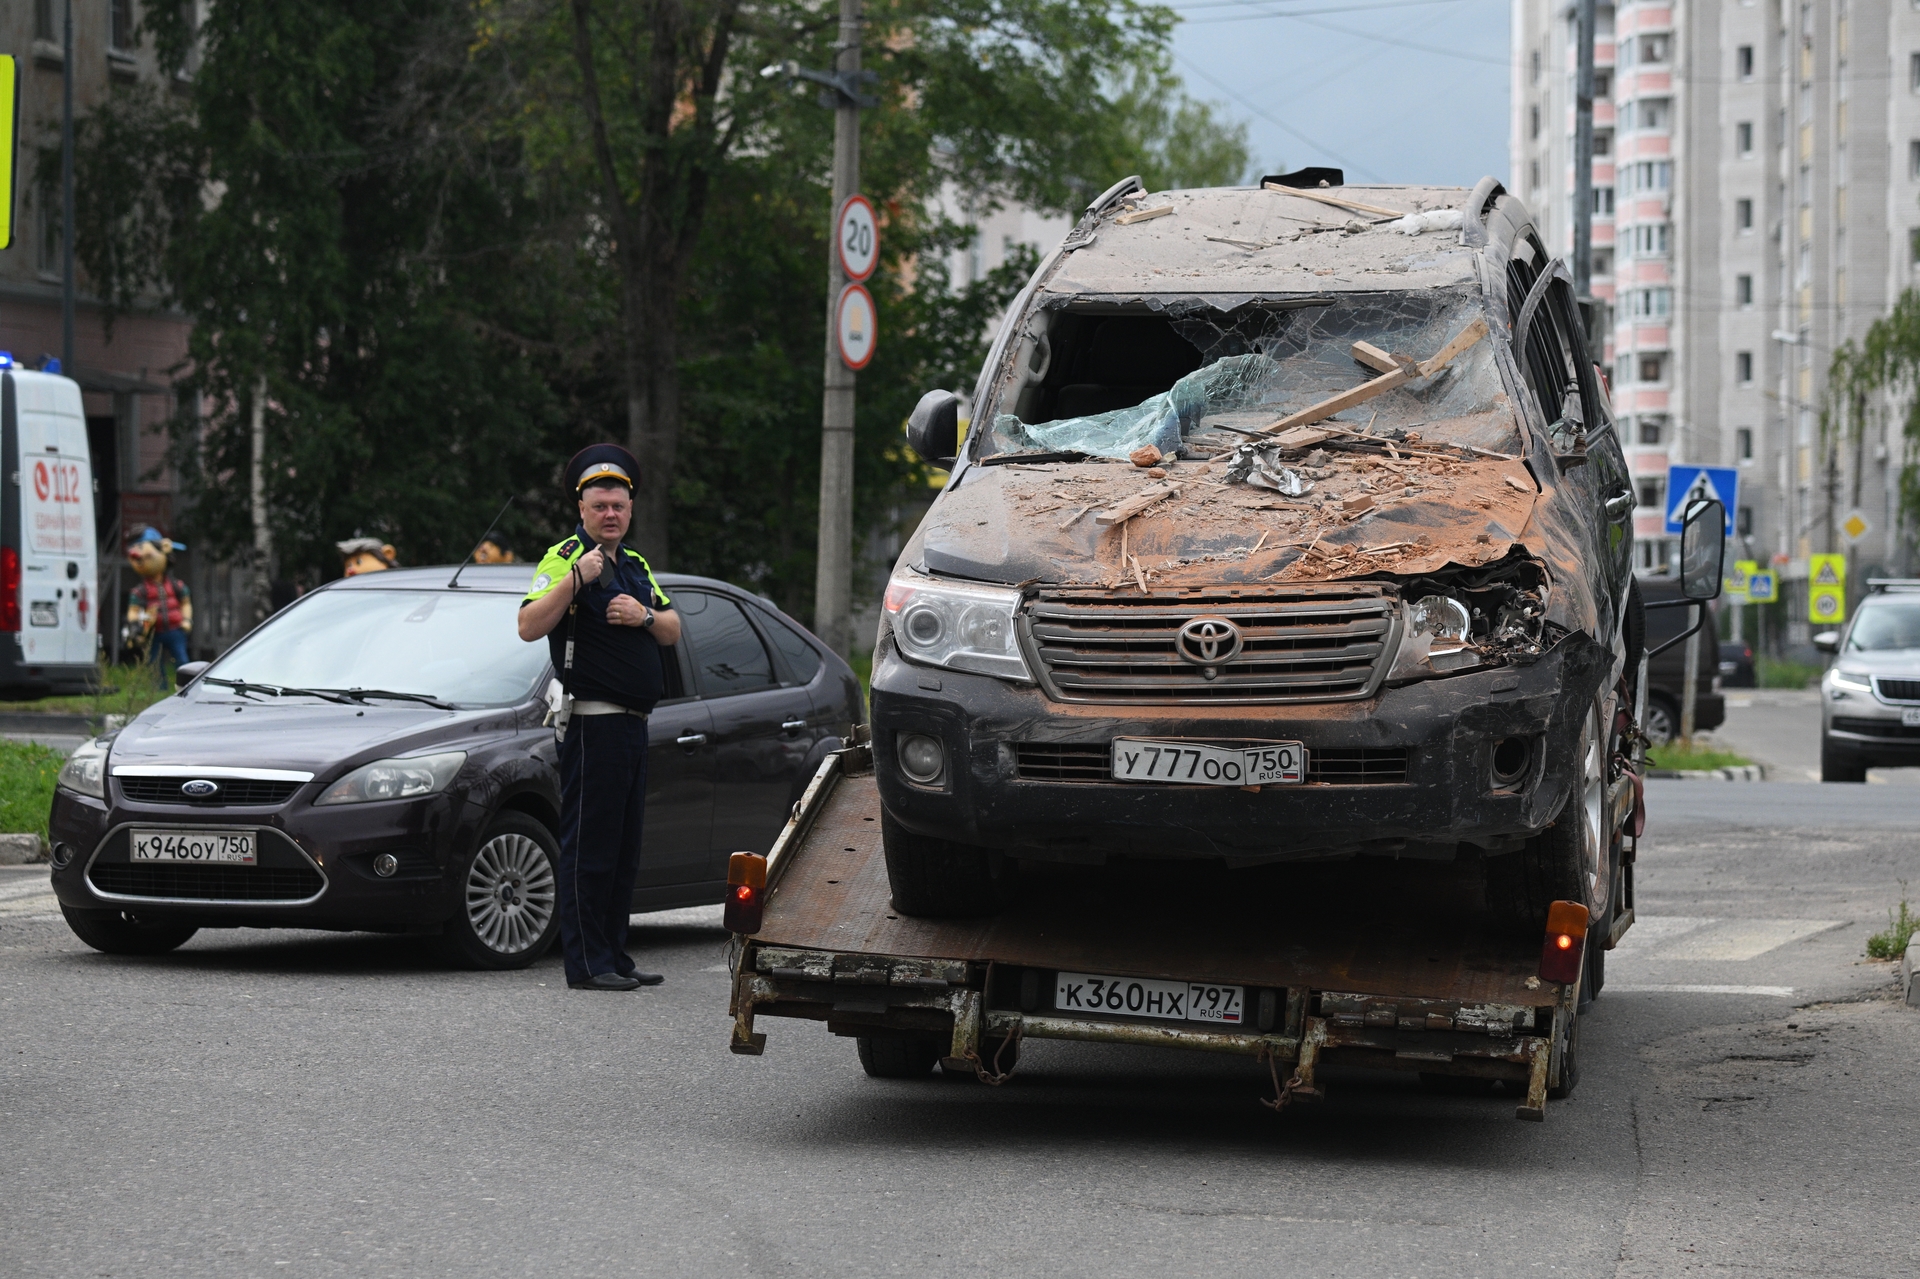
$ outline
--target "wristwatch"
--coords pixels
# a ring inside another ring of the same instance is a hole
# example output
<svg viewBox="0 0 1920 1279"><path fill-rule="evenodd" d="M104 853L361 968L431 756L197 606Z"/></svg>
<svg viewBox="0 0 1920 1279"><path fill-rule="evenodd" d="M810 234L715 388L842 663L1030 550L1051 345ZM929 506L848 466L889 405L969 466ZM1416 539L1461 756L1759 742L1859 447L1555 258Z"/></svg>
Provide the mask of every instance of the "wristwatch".
<svg viewBox="0 0 1920 1279"><path fill-rule="evenodd" d="M641 624L642 629L651 629L655 621L655 613L650 607L644 606L645 616Z"/></svg>

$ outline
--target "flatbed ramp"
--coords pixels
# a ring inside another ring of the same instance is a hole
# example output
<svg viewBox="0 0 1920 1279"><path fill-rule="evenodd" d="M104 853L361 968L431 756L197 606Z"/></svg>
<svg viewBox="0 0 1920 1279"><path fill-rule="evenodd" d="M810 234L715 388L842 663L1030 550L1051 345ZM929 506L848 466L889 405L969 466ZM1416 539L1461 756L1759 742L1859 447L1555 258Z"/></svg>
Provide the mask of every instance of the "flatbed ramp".
<svg viewBox="0 0 1920 1279"><path fill-rule="evenodd" d="M1273 1063L1277 1104L1320 1097L1315 1069L1324 1061L1511 1081L1526 1086L1520 1117L1543 1118L1545 1099L1571 1086L1568 1044L1578 990L1538 978L1539 948L1481 932L1463 940L1448 894L1458 890L1453 867L1399 861L1253 870L1155 865L1051 867L1024 876L1000 913L978 919L938 920L904 917L892 908L881 835L880 802L864 745L828 758L770 855L762 926L736 950L732 1050L757 1056L766 1043L754 1019L774 1015L823 1021L833 1034L935 1042L947 1069L971 1069L993 1083L1004 1077L1022 1039L1049 1038L1160 1045L1248 1054Z"/></svg>

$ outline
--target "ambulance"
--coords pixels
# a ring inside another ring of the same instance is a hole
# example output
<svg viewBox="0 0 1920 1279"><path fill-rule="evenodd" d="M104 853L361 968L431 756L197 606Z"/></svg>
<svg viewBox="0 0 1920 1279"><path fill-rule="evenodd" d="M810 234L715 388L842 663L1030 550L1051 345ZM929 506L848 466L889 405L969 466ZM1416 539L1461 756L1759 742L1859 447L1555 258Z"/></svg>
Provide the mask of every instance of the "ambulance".
<svg viewBox="0 0 1920 1279"><path fill-rule="evenodd" d="M20 368L9 354L0 351L0 546L0 699L15 700L86 691L94 682L99 644L99 585L94 518L94 482L80 387L68 377Z"/></svg>

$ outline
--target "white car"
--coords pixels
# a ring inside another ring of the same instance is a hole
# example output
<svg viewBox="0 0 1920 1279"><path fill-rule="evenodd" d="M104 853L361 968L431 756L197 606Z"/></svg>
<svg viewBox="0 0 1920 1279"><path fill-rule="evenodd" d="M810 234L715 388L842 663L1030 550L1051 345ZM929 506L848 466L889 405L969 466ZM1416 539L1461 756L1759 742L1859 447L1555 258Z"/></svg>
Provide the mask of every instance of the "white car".
<svg viewBox="0 0 1920 1279"><path fill-rule="evenodd" d="M1822 781L1863 782L1868 768L1920 765L1920 580L1873 580L1852 621L1841 631L1822 632L1814 637L1816 648L1839 656L1822 680Z"/></svg>

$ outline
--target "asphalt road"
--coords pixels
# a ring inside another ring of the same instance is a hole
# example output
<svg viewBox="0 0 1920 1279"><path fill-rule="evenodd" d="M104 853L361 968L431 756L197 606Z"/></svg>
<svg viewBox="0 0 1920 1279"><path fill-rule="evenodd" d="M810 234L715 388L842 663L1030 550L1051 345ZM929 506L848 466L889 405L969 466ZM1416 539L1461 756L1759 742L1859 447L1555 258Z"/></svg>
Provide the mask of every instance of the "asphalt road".
<svg viewBox="0 0 1920 1279"><path fill-rule="evenodd" d="M1768 782L1820 782L1820 694L1818 690L1726 689L1727 721L1710 735L1712 742L1735 750L1756 762L1767 765ZM1869 769L1867 783L1920 784L1920 768Z"/></svg>
<svg viewBox="0 0 1920 1279"><path fill-rule="evenodd" d="M1889 966L1861 962L1861 946L1907 879L1920 880L1920 793L1901 788L1653 783L1639 885L1640 924L1610 959L1608 987L1585 1021L1583 1083L1539 1125L1515 1121L1512 1100L1432 1097L1403 1077L1329 1074L1327 1104L1274 1115L1257 1105L1265 1073L1247 1060L1156 1050L1036 1043L1009 1085L864 1079L849 1044L808 1023L770 1021L764 1058L728 1055L723 939L710 911L637 921L634 951L670 976L664 988L632 995L570 993L552 959L520 974L451 973L411 942L359 935L204 933L169 958L118 960L86 951L49 912L41 869L0 875L0 1146L7 1197L0 1275L1148 1275L1423 1276L1600 1275L1885 1276L1920 1274L1920 1107L1915 1104L1920 1015L1891 1001Z"/></svg>

